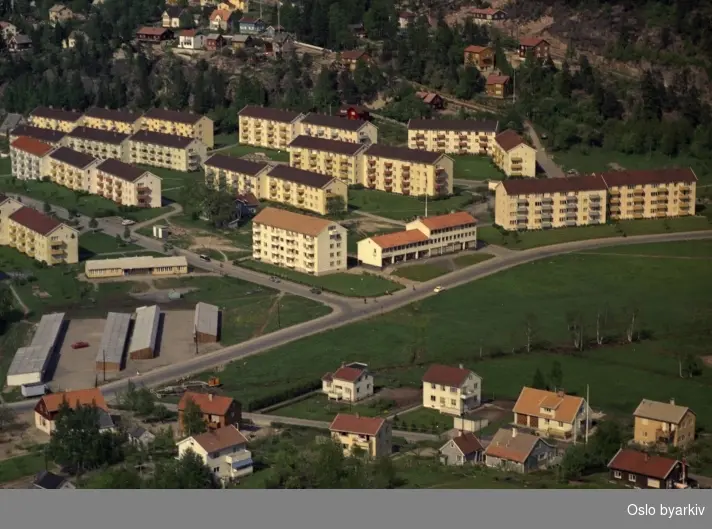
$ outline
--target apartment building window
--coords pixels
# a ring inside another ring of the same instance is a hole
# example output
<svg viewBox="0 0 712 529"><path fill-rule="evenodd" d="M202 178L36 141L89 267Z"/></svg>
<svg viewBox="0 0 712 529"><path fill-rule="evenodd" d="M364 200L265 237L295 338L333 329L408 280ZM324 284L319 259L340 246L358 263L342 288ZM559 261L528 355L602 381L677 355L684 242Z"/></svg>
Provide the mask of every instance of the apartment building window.
<svg viewBox="0 0 712 529"><path fill-rule="evenodd" d="M436 389L436 384L431 384L431 389Z"/></svg>
<svg viewBox="0 0 712 529"><path fill-rule="evenodd" d="M451 387L450 390L451 393L455 393L457 392L457 388L453 387Z"/></svg>
<svg viewBox="0 0 712 529"><path fill-rule="evenodd" d="M431 398L430 396L431 402L435 402L436 401L436 397L435 396L431 396Z"/></svg>
<svg viewBox="0 0 712 529"><path fill-rule="evenodd" d="M447 400L443 397L440 398L440 403L441 405L445 405L445 400Z"/></svg>
<svg viewBox="0 0 712 529"><path fill-rule="evenodd" d="M457 401L455 400L457 399L451 399L451 406L455 406Z"/></svg>
<svg viewBox="0 0 712 529"><path fill-rule="evenodd" d="M215 467L212 469L214 474L215 472L216 474L219 473L219 467Z"/></svg>

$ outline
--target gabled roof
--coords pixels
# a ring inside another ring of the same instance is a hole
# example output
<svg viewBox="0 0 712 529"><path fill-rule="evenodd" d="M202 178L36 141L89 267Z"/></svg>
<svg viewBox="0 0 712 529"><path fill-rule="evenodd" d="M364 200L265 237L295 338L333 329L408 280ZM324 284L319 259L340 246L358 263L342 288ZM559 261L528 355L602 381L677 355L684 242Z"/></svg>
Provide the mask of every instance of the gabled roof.
<svg viewBox="0 0 712 529"><path fill-rule="evenodd" d="M456 212L454 213L421 218L418 219L421 223L431 230L438 230L468 225L477 223L477 220L473 216L466 212Z"/></svg>
<svg viewBox="0 0 712 529"><path fill-rule="evenodd" d="M480 53L486 50L490 50L492 49L488 46L470 45L463 50L467 53Z"/></svg>
<svg viewBox="0 0 712 529"><path fill-rule="evenodd" d="M388 249L415 243L428 241L428 237L421 231L416 229L408 230L374 236L370 237L371 241L382 249Z"/></svg>
<svg viewBox="0 0 712 529"><path fill-rule="evenodd" d="M492 133L497 132L499 125L498 121L494 120L455 119L410 119L408 122L408 130L435 130L465 132L473 132Z"/></svg>
<svg viewBox="0 0 712 529"><path fill-rule="evenodd" d="M365 144L316 137L305 135L300 135L290 142L289 147L302 148L352 156L356 154L365 148ZM342 121L358 121L356 120L349 120L342 118L336 118Z"/></svg>
<svg viewBox="0 0 712 529"><path fill-rule="evenodd" d="M689 408L675 405L674 403L667 403L643 399L634 412L634 416L672 424L679 425L684 417L689 412L694 413Z"/></svg>
<svg viewBox="0 0 712 529"><path fill-rule="evenodd" d="M58 143L65 137L67 133L58 130L46 129L30 125L20 124L10 131L10 136L26 136L48 143Z"/></svg>
<svg viewBox="0 0 712 529"><path fill-rule="evenodd" d="M273 227L312 236L318 236L322 231L337 223L324 219L271 207L267 207L261 211L253 220L253 224L262 224Z"/></svg>
<svg viewBox="0 0 712 529"><path fill-rule="evenodd" d="M537 46L541 43L543 42L548 44L548 40L547 42L544 38L538 37L531 37L527 38L522 38L519 42L521 46L529 47L533 47Z"/></svg>
<svg viewBox="0 0 712 529"><path fill-rule="evenodd" d="M492 74L487 77L486 85L494 85L505 84L510 81L510 77L506 75L500 75Z"/></svg>
<svg viewBox="0 0 712 529"><path fill-rule="evenodd" d="M360 378L368 370L364 369L360 369L352 366L342 366L333 373L328 373L321 379L338 380L343 380L349 382L354 382Z"/></svg>
<svg viewBox="0 0 712 529"><path fill-rule="evenodd" d="M48 107L36 107L30 114L31 117L38 117L62 121L75 122L79 120L82 116L82 114L78 112L70 111Z"/></svg>
<svg viewBox="0 0 712 529"><path fill-rule="evenodd" d="M496 143L505 151L509 151L522 144L527 145L524 139L515 131L511 129L508 129L498 134L495 138Z"/></svg>
<svg viewBox="0 0 712 529"><path fill-rule="evenodd" d="M164 11L170 18L179 18L181 15L185 10L182 6L167 5Z"/></svg>
<svg viewBox="0 0 712 529"><path fill-rule="evenodd" d="M185 29L181 31L179 35L185 37L194 37L198 34L198 30L196 29Z"/></svg>
<svg viewBox="0 0 712 529"><path fill-rule="evenodd" d="M574 421L579 411L585 402L583 398L544 390L527 387L523 387L521 391L518 399L513 409L514 413L539 417L542 418L553 418L554 420L570 424ZM539 410L543 407L548 408L553 410L553 415L544 413Z"/></svg>
<svg viewBox="0 0 712 529"><path fill-rule="evenodd" d="M43 214L29 207L24 206L8 216L10 219L35 232L43 235L47 235L59 227L63 225L63 223L53 218Z"/></svg>
<svg viewBox="0 0 712 529"><path fill-rule="evenodd" d="M130 136L130 141L148 144L159 145L174 148L179 148L184 149L194 142L195 138L155 132L146 130L142 130Z"/></svg>
<svg viewBox="0 0 712 529"><path fill-rule="evenodd" d="M264 162L257 162L220 154L214 154L204 162L205 167L215 167L219 169L222 169L252 176L257 175L270 165Z"/></svg>
<svg viewBox="0 0 712 529"><path fill-rule="evenodd" d="M598 174L604 181L608 187L646 185L666 184L682 182L689 183L696 182L697 178L694 172L691 168L663 168L659 169L635 170L608 171Z"/></svg>
<svg viewBox="0 0 712 529"><path fill-rule="evenodd" d="M145 35L160 36L166 33L172 33L169 28L155 27L144 26L140 28L136 33L140 35Z"/></svg>
<svg viewBox="0 0 712 529"><path fill-rule="evenodd" d="M223 21L227 21L232 16L232 12L227 10L221 9L216 9L211 13L210 17L210 21L214 21L219 18Z"/></svg>
<svg viewBox="0 0 712 529"><path fill-rule="evenodd" d="M349 50L341 52L342 59L347 60L351 60L356 61L364 57L364 56L368 57L368 54L363 50Z"/></svg>
<svg viewBox="0 0 712 529"><path fill-rule="evenodd" d="M129 134L99 129L92 128L84 126L80 126L74 128L68 135L68 137L81 139L114 145L119 145L125 141L129 136Z"/></svg>
<svg viewBox="0 0 712 529"><path fill-rule="evenodd" d="M424 375L422 381L427 383L436 384L452 387L460 387L465 382L469 375L473 373L472 371L463 367L457 367L435 364L436 365L431 365Z"/></svg>
<svg viewBox="0 0 712 529"><path fill-rule="evenodd" d="M121 179L129 182L133 182L139 179L139 178L150 171L126 163L119 160L110 158L103 161L97 166L97 170L104 172Z"/></svg>
<svg viewBox="0 0 712 529"><path fill-rule="evenodd" d="M183 412L189 400L192 400L201 410L204 414L217 415L222 416L226 415L230 407L234 402L234 398L206 393L199 393L187 391L181 398L178 405L178 410Z"/></svg>
<svg viewBox="0 0 712 529"><path fill-rule="evenodd" d="M197 435L191 438L208 453L215 452L231 447L247 443L247 439L239 431L235 426L230 425Z"/></svg>
<svg viewBox="0 0 712 529"><path fill-rule="evenodd" d="M49 413L57 412L65 401L73 409L81 405L93 405L105 411L108 411L108 407L100 389L96 388L85 389L65 392L55 393L43 396L39 401L44 403L45 407Z"/></svg>
<svg viewBox="0 0 712 529"><path fill-rule="evenodd" d="M44 156L55 148L48 144L33 138L25 136L19 136L11 145L11 147L39 157Z"/></svg>
<svg viewBox="0 0 712 529"><path fill-rule="evenodd" d="M608 465L609 469L621 471L663 480L667 478L670 473L679 461L670 458L649 454L635 450L621 448L610 461Z"/></svg>
<svg viewBox="0 0 712 529"><path fill-rule="evenodd" d="M326 127L355 132L359 130L368 123L366 120L346 120L341 117L315 113L307 113L301 122L302 124Z"/></svg>
<svg viewBox="0 0 712 529"><path fill-rule="evenodd" d="M507 179L502 182L503 189L510 195L520 195L554 193L564 193L584 191L606 191L606 184L600 176L592 175L585 175L585 176L554 178L549 178Z"/></svg>
<svg viewBox="0 0 712 529"><path fill-rule="evenodd" d="M323 174L288 166L283 164L279 164L270 169L268 176L291 182L298 184L321 189L330 184L335 178Z"/></svg>
<svg viewBox="0 0 712 529"><path fill-rule="evenodd" d="M255 195L255 194L251 192L246 192L248 193L244 193L236 195L235 198L238 201L243 202L246 206L251 207L255 207L259 206L259 199Z"/></svg>
<svg viewBox="0 0 712 529"><path fill-rule="evenodd" d="M441 153L403 147L399 147L380 144L373 144L368 147L364 153L368 156L374 156L414 163L433 164L445 156Z"/></svg>
<svg viewBox="0 0 712 529"><path fill-rule="evenodd" d="M483 447L478 438L472 432L461 432L458 436L453 438L440 448L441 452L451 441L455 445L464 456L466 456L483 450Z"/></svg>
<svg viewBox="0 0 712 529"><path fill-rule="evenodd" d="M263 107L251 105L248 105L238 112L238 116L248 117L286 123L291 123L304 115L299 112L290 111L274 108Z"/></svg>
<svg viewBox="0 0 712 529"><path fill-rule="evenodd" d="M141 117L140 114L124 110L120 110L96 107L91 107L85 111L85 116L94 118L114 121L124 123L133 123Z"/></svg>
<svg viewBox="0 0 712 529"><path fill-rule="evenodd" d="M72 166L79 169L84 169L97 161L97 159L89 155L72 149L68 147L60 147L50 154L50 158Z"/></svg>
<svg viewBox="0 0 712 529"><path fill-rule="evenodd" d="M386 422L384 418L364 417L357 415L344 414L340 413L334 419L329 427L330 431L334 431L373 436L377 435Z"/></svg>
<svg viewBox="0 0 712 529"><path fill-rule="evenodd" d="M172 110L160 108L153 108L144 113L144 118L168 121L191 125L196 123L204 116L190 112Z"/></svg>
<svg viewBox="0 0 712 529"><path fill-rule="evenodd" d="M534 449L538 442L551 446L539 437L519 431L515 428L511 429L506 429L502 428L497 431L492 440L485 451L485 455L519 463L524 463Z"/></svg>

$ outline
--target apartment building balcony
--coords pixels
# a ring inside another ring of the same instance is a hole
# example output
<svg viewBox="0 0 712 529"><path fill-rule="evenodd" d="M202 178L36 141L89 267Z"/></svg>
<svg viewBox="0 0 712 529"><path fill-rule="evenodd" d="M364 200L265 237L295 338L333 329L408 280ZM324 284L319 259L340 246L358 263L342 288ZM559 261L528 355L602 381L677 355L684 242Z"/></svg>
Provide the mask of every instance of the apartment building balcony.
<svg viewBox="0 0 712 529"><path fill-rule="evenodd" d="M390 169L386 169L384 172L384 176L389 177L391 177L393 173L394 172Z"/></svg>
<svg viewBox="0 0 712 529"><path fill-rule="evenodd" d="M436 136L436 139L439 141L445 141L447 137L445 136L447 135L443 134L438 133Z"/></svg>
<svg viewBox="0 0 712 529"><path fill-rule="evenodd" d="M419 140L415 142L417 147L422 149L425 145L425 141L421 140Z"/></svg>
<svg viewBox="0 0 712 529"><path fill-rule="evenodd" d="M645 190L643 189L635 189L633 192L634 197L641 197L645 196Z"/></svg>
<svg viewBox="0 0 712 529"><path fill-rule="evenodd" d="M425 135L421 133L419 133L415 135L415 139L418 140L423 140L425 139Z"/></svg>
<svg viewBox="0 0 712 529"><path fill-rule="evenodd" d="M385 184L384 187L384 191L388 192L392 192L393 188L392 189L392 184Z"/></svg>
<svg viewBox="0 0 712 529"><path fill-rule="evenodd" d="M644 218L644 214L641 212L637 213L634 213L633 216L634 219L642 219Z"/></svg>
<svg viewBox="0 0 712 529"><path fill-rule="evenodd" d="M546 198L542 198L541 201L542 205L552 205L553 203L553 198L549 197L544 197ZM528 199L521 199L519 200L524 200L526 201Z"/></svg>
<svg viewBox="0 0 712 529"><path fill-rule="evenodd" d="M526 214L517 214L516 217L517 222L527 222L528 220L528 215Z"/></svg>
<svg viewBox="0 0 712 529"><path fill-rule="evenodd" d="M372 169L376 164L376 160L373 159L369 159L368 162L369 165Z"/></svg>
<svg viewBox="0 0 712 529"><path fill-rule="evenodd" d="M524 198L518 198L516 201L517 205L520 206L524 205L524 206L528 205L528 199Z"/></svg>
<svg viewBox="0 0 712 529"><path fill-rule="evenodd" d="M565 202L567 205L576 204L578 201L578 197L576 196L568 196L567 198L566 196Z"/></svg>
<svg viewBox="0 0 712 529"><path fill-rule="evenodd" d="M681 195L679 198L680 202L686 203L690 202L691 198L689 195Z"/></svg>
<svg viewBox="0 0 712 529"><path fill-rule="evenodd" d="M597 219L600 218L601 214L601 212L597 211L590 211L589 213L589 217L593 219Z"/></svg>
<svg viewBox="0 0 712 529"><path fill-rule="evenodd" d="M391 169L393 165L393 163L391 162L386 162L385 161L384 166L387 169Z"/></svg>
<svg viewBox="0 0 712 529"><path fill-rule="evenodd" d="M573 227L577 225L577 222L575 218L569 219L568 217L565 222L565 226L569 227Z"/></svg>
<svg viewBox="0 0 712 529"><path fill-rule="evenodd" d="M633 207L633 211L636 212L643 212L645 208L644 207L643 205L636 205Z"/></svg>
<svg viewBox="0 0 712 529"><path fill-rule="evenodd" d="M458 147L462 149L468 146L469 144L469 142L465 141L462 141L458 142Z"/></svg>
<svg viewBox="0 0 712 529"><path fill-rule="evenodd" d="M517 213L527 213L528 211L528 206L524 205L521 205L516 208Z"/></svg>
<svg viewBox="0 0 712 529"><path fill-rule="evenodd" d="M610 189L608 192L609 195L619 197L621 194L620 190L613 188L615 189Z"/></svg>

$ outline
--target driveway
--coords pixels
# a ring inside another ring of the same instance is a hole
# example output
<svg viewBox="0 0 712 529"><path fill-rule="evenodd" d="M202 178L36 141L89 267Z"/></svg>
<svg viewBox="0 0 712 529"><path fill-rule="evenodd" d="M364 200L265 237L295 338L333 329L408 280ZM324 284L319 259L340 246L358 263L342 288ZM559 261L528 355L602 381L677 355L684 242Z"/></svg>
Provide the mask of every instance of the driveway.
<svg viewBox="0 0 712 529"><path fill-rule="evenodd" d="M536 150L536 160L539 165L545 172L549 178L561 178L565 177L565 174L561 168L557 166L547 153L533 125L529 121L525 121L524 126L533 143Z"/></svg>

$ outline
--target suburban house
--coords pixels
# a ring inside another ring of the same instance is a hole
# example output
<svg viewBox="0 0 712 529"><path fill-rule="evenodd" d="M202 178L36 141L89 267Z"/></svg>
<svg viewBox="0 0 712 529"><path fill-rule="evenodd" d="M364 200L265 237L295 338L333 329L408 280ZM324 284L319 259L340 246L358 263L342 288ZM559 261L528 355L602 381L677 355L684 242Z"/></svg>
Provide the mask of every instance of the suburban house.
<svg viewBox="0 0 712 529"><path fill-rule="evenodd" d="M210 468L215 479L224 484L253 473L253 463L251 451L247 449L247 439L235 426L229 425L197 435L188 437L176 443L178 450L178 457L182 458L188 451L192 451L201 458L205 465Z"/></svg>
<svg viewBox="0 0 712 529"><path fill-rule="evenodd" d="M50 8L48 13L50 25L53 27L57 24L62 24L74 18L74 14L71 9L61 4L56 4Z"/></svg>
<svg viewBox="0 0 712 529"><path fill-rule="evenodd" d="M344 364L334 372L326 373L322 378L322 391L330 400L334 400L350 402L356 402L371 396L374 394L374 383L372 374L370 373L366 364L353 362L355 363Z"/></svg>
<svg viewBox="0 0 712 529"><path fill-rule="evenodd" d="M253 217L257 212L260 204L258 199L254 193L250 192L235 195L235 200L238 219L246 216Z"/></svg>
<svg viewBox="0 0 712 529"><path fill-rule="evenodd" d="M244 48L253 44L253 38L249 35L239 34L237 35L230 35L224 36L225 41L228 43L233 50L239 50Z"/></svg>
<svg viewBox="0 0 712 529"><path fill-rule="evenodd" d="M0 37L7 43L14 35L18 33L17 27L13 24L9 22L5 21L0 21Z"/></svg>
<svg viewBox="0 0 712 529"><path fill-rule="evenodd" d="M481 25L491 25L493 22L506 20L507 16L505 11L493 8L470 8L467 13L469 17L470 15L475 23Z"/></svg>
<svg viewBox="0 0 712 529"><path fill-rule="evenodd" d="M530 52L534 58L543 60L549 58L550 44L546 40L540 37L532 37L530 38L524 38L519 40L519 56L525 59Z"/></svg>
<svg viewBox="0 0 712 529"><path fill-rule="evenodd" d="M477 220L466 212L456 212L443 215L419 218L406 224L406 229L402 231L373 236L357 241L357 253L359 262L363 265L379 268L414 260L442 255L468 249L477 249Z"/></svg>
<svg viewBox="0 0 712 529"><path fill-rule="evenodd" d="M64 477L45 470L43 470L37 474L32 484L35 489L50 490L63 490L74 489L76 488L68 479Z"/></svg>
<svg viewBox="0 0 712 529"><path fill-rule="evenodd" d="M266 28L266 24L262 19L248 16L243 16L239 22L239 32L249 34L258 34L263 32Z"/></svg>
<svg viewBox="0 0 712 529"><path fill-rule="evenodd" d="M353 71L360 60L367 64L370 60L370 55L363 50L348 50L341 52L341 59L342 65L351 69Z"/></svg>
<svg viewBox="0 0 712 529"><path fill-rule="evenodd" d="M495 52L493 48L487 46L472 45L465 47L464 54L464 66L473 66L481 70L487 70L493 68L495 65Z"/></svg>
<svg viewBox="0 0 712 529"><path fill-rule="evenodd" d="M209 20L209 28L213 31L228 31L232 29L233 12L228 10L216 9L211 14Z"/></svg>
<svg viewBox="0 0 712 529"><path fill-rule="evenodd" d="M443 413L459 416L481 405L482 378L471 370L465 369L462 364L458 367L454 367L436 364L431 366L426 372L422 379L423 385L423 407L437 410Z"/></svg>
<svg viewBox="0 0 712 529"><path fill-rule="evenodd" d="M416 17L416 15L409 11L404 11L399 13L398 19L399 29L406 29L412 24Z"/></svg>
<svg viewBox="0 0 712 529"><path fill-rule="evenodd" d="M230 397L215 395L211 393L198 393L189 391L184 393L178 405L179 420L179 430L183 432L183 416L186 406L189 401L193 401L201 411L208 428L212 430L234 425L239 427L241 420L241 404L236 400Z"/></svg>
<svg viewBox="0 0 712 529"><path fill-rule="evenodd" d="M83 32L78 30L74 30L69 34L67 38L63 39L62 43L62 47L66 49L67 48L74 48L77 44L78 41L83 39L86 42L88 38L87 34Z"/></svg>
<svg viewBox="0 0 712 529"><path fill-rule="evenodd" d="M492 74L487 77L485 89L488 96L503 99L510 95L512 89L510 76L505 75Z"/></svg>
<svg viewBox="0 0 712 529"><path fill-rule="evenodd" d="M137 31L136 36L139 42L156 43L161 43L173 39L174 37L173 31L168 28L148 27L142 27Z"/></svg>
<svg viewBox="0 0 712 529"><path fill-rule="evenodd" d="M171 28L176 29L181 27L181 23L180 19L183 14L188 11L184 8L179 6L167 6L162 15L162 28Z"/></svg>
<svg viewBox="0 0 712 529"><path fill-rule="evenodd" d="M408 130L408 147L414 149L453 154L474 154L491 155L494 144L495 138L499 130L499 122L494 120L454 119L410 119L407 124Z"/></svg>
<svg viewBox="0 0 712 529"><path fill-rule="evenodd" d="M227 45L227 41L225 37L218 33L211 33L206 36L204 41L205 49L209 51L218 51L222 49Z"/></svg>
<svg viewBox="0 0 712 529"><path fill-rule="evenodd" d="M203 49L204 45L204 41L205 37L197 32L199 31L195 29L188 29L186 30L182 30L179 34L179 43L178 47L183 49L194 50L199 50Z"/></svg>
<svg viewBox="0 0 712 529"><path fill-rule="evenodd" d="M142 427L138 426L128 430L127 435L128 441L135 446L146 447L152 443L155 439L155 435L151 432Z"/></svg>
<svg viewBox="0 0 712 529"><path fill-rule="evenodd" d="M352 455L354 451L363 450L370 458L389 457L392 451L392 430L390 422L385 419L340 413L333 420L329 428L333 440L339 444L346 456Z"/></svg>
<svg viewBox="0 0 712 529"><path fill-rule="evenodd" d="M536 150L527 144L523 138L513 130L509 129L498 134L495 138L492 150L492 159L497 166L509 177L518 176L528 177L532 178L536 176Z"/></svg>
<svg viewBox="0 0 712 529"><path fill-rule="evenodd" d="M566 394L562 391L553 392L529 387L523 387L513 409L514 415L513 423L518 427L529 428L546 437L553 437L576 441L581 439L585 435L586 427L587 411L590 418L590 410L584 398Z"/></svg>
<svg viewBox="0 0 712 529"><path fill-rule="evenodd" d="M687 472L685 463L671 458L650 454L631 449L625 449L621 448L615 455L608 464L611 480L617 483L640 489L665 489L686 488Z"/></svg>
<svg viewBox="0 0 712 529"><path fill-rule="evenodd" d="M29 50L33 47L32 40L29 36L19 33L17 33L11 37L7 44L9 51L14 52L19 52Z"/></svg>
<svg viewBox="0 0 712 529"><path fill-rule="evenodd" d="M667 403L643 399L634 412L634 442L643 445L662 445L676 447L684 447L695 440L696 415L693 411L686 407L676 405L674 399Z"/></svg>
<svg viewBox="0 0 712 529"><path fill-rule="evenodd" d="M522 473L544 468L553 462L556 456L556 448L548 443L538 436L521 432L516 428L509 429L501 428L494 436L484 452L486 467L495 468Z"/></svg>
<svg viewBox="0 0 712 529"><path fill-rule="evenodd" d="M440 457L441 461L445 464L453 466L462 466L466 464L475 464L483 462L484 458L484 449L478 438L472 432L461 432L459 435L451 439L439 449Z"/></svg>
<svg viewBox="0 0 712 529"><path fill-rule="evenodd" d="M443 98L439 94L432 92L416 92L416 97L420 98L423 102L425 104L431 107L432 109L437 110L443 109L445 105Z"/></svg>
<svg viewBox="0 0 712 529"><path fill-rule="evenodd" d="M80 406L93 406L107 414L109 410L101 390L97 388L79 390L49 394L41 397L34 409L35 425L39 430L51 435L54 431L59 412L65 401L70 408L75 409Z"/></svg>

